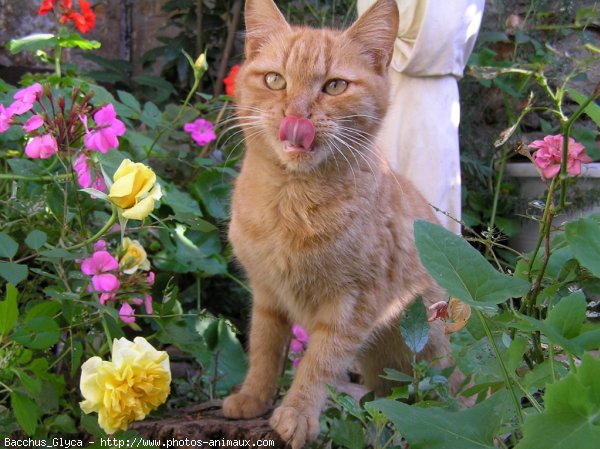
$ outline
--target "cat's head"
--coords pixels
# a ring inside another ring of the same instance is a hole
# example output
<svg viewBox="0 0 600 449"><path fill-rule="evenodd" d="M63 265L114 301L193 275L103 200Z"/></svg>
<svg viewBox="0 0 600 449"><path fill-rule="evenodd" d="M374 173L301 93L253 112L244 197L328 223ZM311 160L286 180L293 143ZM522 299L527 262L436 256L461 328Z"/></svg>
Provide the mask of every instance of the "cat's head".
<svg viewBox="0 0 600 449"><path fill-rule="evenodd" d="M387 68L391 58L398 25L398 12L395 0L379 0L346 31L290 26L271 0L246 0L246 60L236 78L236 101L239 115L244 125L247 140L259 139L277 160L288 168L296 170L310 170L329 160L353 161L360 157L372 157L351 153L364 151L376 132L388 106Z"/></svg>

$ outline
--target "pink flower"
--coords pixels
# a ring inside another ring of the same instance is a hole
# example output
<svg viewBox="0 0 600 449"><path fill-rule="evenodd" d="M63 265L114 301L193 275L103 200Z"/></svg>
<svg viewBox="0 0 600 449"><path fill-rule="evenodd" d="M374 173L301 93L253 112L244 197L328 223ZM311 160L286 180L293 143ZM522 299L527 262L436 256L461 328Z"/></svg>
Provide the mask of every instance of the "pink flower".
<svg viewBox="0 0 600 449"><path fill-rule="evenodd" d="M95 252L102 251L106 251L107 245L106 241L101 239L95 242L93 247Z"/></svg>
<svg viewBox="0 0 600 449"><path fill-rule="evenodd" d="M87 119L82 120L86 129L86 134L84 138L84 142L87 148L94 151L99 151L106 154L111 148L118 148L119 144L117 137L122 136L126 131L124 123L116 118L116 113L112 104L108 104L97 111L94 115L94 120L96 123L96 129L92 131L87 130Z"/></svg>
<svg viewBox="0 0 600 449"><path fill-rule="evenodd" d="M292 332L294 336L299 342L303 343L307 343L309 339L309 336L307 331L301 326L295 323L292 327Z"/></svg>
<svg viewBox="0 0 600 449"><path fill-rule="evenodd" d="M543 175L547 180L559 174L562 158L562 147L564 139L562 135L555 135L553 136L547 136L542 140L536 140L529 145L529 148L534 148L538 149L532 154L536 165L542 170ZM581 172L581 163L588 163L592 162L591 158L585 153L585 147L571 138L569 138L568 148L567 171L571 176L578 176Z"/></svg>
<svg viewBox="0 0 600 449"><path fill-rule="evenodd" d="M146 314L151 315L153 312L153 299L151 295L147 294L145 294L144 297L144 305L146 313Z"/></svg>
<svg viewBox="0 0 600 449"><path fill-rule="evenodd" d="M118 278L113 274L105 273L92 276L92 284L94 288L97 292L111 292L118 291L120 286L120 282Z"/></svg>
<svg viewBox="0 0 600 449"><path fill-rule="evenodd" d="M30 132L35 130L41 127L44 123L44 118L39 115L35 114L30 117L27 121L23 127L23 128L26 132Z"/></svg>
<svg viewBox="0 0 600 449"><path fill-rule="evenodd" d="M297 368L299 364L303 354L307 347L309 336L308 332L301 326L295 323L292 327L292 331L293 337L290 343L290 347L292 354L298 356L293 359L293 364L294 368Z"/></svg>
<svg viewBox="0 0 600 449"><path fill-rule="evenodd" d="M101 293L99 300L100 300L100 304L104 305L107 301L109 301L114 300L116 296L115 293L108 293L104 292L106 293Z"/></svg>
<svg viewBox="0 0 600 449"><path fill-rule="evenodd" d="M119 315L121 320L127 324L130 324L135 322L135 318L134 311L131 306L127 303L123 303L123 304L119 310Z"/></svg>
<svg viewBox="0 0 600 449"><path fill-rule="evenodd" d="M183 130L191 134L192 139L200 146L204 146L216 139L216 135L213 129L212 123L204 119L200 118L192 122L185 124Z"/></svg>
<svg viewBox="0 0 600 449"><path fill-rule="evenodd" d="M36 136L30 139L25 148L25 153L31 158L35 158L46 159L50 157L58 151L58 146L56 141L54 137L49 134L41 136Z"/></svg>
<svg viewBox="0 0 600 449"><path fill-rule="evenodd" d="M153 286L155 282L155 273L150 271L147 277L147 281L148 285Z"/></svg>
<svg viewBox="0 0 600 449"><path fill-rule="evenodd" d="M35 82L35 84L20 90L16 92L13 97L16 101L11 104L10 109L14 115L20 115L32 109L33 105L37 99L41 96L43 90L41 84Z"/></svg>
<svg viewBox="0 0 600 449"><path fill-rule="evenodd" d="M96 178L94 181L92 186L93 188L102 192L105 192L107 187L104 179L101 174L97 172L96 174Z"/></svg>
<svg viewBox="0 0 600 449"><path fill-rule="evenodd" d="M89 188L92 184L92 180L91 171L88 162L87 156L82 152L77 158L73 164L73 168L77 175L78 184L84 188Z"/></svg>
<svg viewBox="0 0 600 449"><path fill-rule="evenodd" d="M93 253L91 257L83 260L81 264L81 270L84 274L92 276L92 284L96 292L114 292L118 290L120 286L120 282L116 275L107 272L119 269L118 268L118 261L106 251L102 250Z"/></svg>
<svg viewBox="0 0 600 449"><path fill-rule="evenodd" d="M10 128L10 124L13 113L10 107L7 109L2 105L0 103L0 133L2 133L6 131Z"/></svg>
<svg viewBox="0 0 600 449"><path fill-rule="evenodd" d="M100 274L104 272L116 270L118 269L118 261L113 257L106 250L104 250L94 252L92 256L83 260L81 266L81 270L84 274L89 275L93 275Z"/></svg>

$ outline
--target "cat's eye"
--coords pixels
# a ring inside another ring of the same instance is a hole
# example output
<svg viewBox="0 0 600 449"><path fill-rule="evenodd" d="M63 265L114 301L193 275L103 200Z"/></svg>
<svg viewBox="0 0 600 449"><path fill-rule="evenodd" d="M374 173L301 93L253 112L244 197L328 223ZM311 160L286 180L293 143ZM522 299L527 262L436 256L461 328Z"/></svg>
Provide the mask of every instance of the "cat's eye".
<svg viewBox="0 0 600 449"><path fill-rule="evenodd" d="M334 96L339 95L347 89L348 83L347 81L340 79L333 79L328 81L327 81L323 88L323 91L328 94Z"/></svg>
<svg viewBox="0 0 600 449"><path fill-rule="evenodd" d="M273 72L269 72L264 76L265 84L272 90L283 90L286 86L286 82L284 78L280 74Z"/></svg>

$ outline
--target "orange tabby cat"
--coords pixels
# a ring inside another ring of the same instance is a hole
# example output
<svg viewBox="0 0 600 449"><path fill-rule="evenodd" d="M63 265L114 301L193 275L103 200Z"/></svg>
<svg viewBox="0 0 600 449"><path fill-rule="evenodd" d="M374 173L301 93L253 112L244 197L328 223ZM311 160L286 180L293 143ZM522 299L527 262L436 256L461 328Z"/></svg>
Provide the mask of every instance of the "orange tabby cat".
<svg viewBox="0 0 600 449"><path fill-rule="evenodd" d="M287 395L271 416L270 425L295 449L316 436L319 430L319 415L327 394L327 384L333 384L357 360L367 386L381 393L386 391L385 381L379 377L386 366L411 373L411 355L399 336L399 316L419 294L427 304L443 300L443 293L421 266L414 244L413 223L415 217L435 221L431 208L410 183L393 175L373 141L388 104L387 72L398 26L398 12L395 0L379 0L350 28L344 32L290 26L271 0L246 0L246 59L236 79L236 104L248 148L235 186L229 235L237 258L246 270L254 294L249 349L250 369L240 391L226 398L223 407L225 417L249 418L265 414L271 406L293 323L301 324L310 334L310 341ZM420 356L429 359L448 355L449 345L440 323L433 323L429 343Z"/></svg>

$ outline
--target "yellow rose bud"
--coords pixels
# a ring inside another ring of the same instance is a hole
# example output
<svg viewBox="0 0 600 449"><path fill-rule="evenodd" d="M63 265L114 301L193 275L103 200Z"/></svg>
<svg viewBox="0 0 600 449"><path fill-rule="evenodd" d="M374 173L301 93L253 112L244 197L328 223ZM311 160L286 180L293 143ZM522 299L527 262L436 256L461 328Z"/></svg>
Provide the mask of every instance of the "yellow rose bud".
<svg viewBox="0 0 600 449"><path fill-rule="evenodd" d="M132 240L126 236L123 241L123 253L119 261L119 267L124 274L134 274L138 269L146 271L150 270L150 263L147 258L147 253L141 244L136 240Z"/></svg>
<svg viewBox="0 0 600 449"><path fill-rule="evenodd" d="M155 201L161 198L162 194L159 184L156 183L156 176L152 169L140 163L134 163L128 159L125 158L113 176L114 182L111 188L108 196L113 203L122 209L123 218L141 220L150 214L154 207Z"/></svg>
<svg viewBox="0 0 600 449"><path fill-rule="evenodd" d="M120 430L126 430L130 422L142 420L149 413L165 402L170 392L171 375L168 354L164 351L158 351L142 337L136 337L133 342L124 338L113 340L112 361L104 361L99 357L92 357L83 364L80 385L81 392L84 399L79 405L86 414L97 411L99 425L108 435Z"/></svg>
<svg viewBox="0 0 600 449"><path fill-rule="evenodd" d="M194 64L194 68L199 71L203 73L208 69L208 67L206 59L206 55L207 54L203 53L199 55Z"/></svg>

